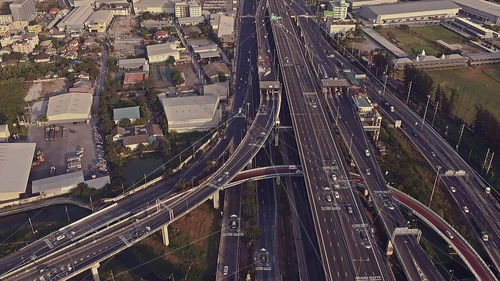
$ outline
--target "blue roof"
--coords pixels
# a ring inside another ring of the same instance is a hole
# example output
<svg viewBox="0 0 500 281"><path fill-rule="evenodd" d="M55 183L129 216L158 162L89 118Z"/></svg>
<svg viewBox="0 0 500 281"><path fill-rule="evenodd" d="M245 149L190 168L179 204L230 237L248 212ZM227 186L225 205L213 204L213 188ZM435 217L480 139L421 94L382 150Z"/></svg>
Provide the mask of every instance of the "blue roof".
<svg viewBox="0 0 500 281"><path fill-rule="evenodd" d="M131 119L139 119L140 117L140 113L139 106L135 106L131 107L128 107L113 109L113 120L115 121L119 121L126 118Z"/></svg>

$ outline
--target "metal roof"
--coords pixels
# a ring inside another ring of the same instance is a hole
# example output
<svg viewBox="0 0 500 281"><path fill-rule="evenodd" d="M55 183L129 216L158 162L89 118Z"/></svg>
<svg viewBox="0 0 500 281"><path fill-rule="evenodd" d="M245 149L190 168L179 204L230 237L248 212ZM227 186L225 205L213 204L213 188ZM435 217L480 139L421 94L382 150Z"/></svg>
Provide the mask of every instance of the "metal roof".
<svg viewBox="0 0 500 281"><path fill-rule="evenodd" d="M453 0L456 4L467 7L477 10L500 17L500 5L490 2L479 0Z"/></svg>
<svg viewBox="0 0 500 281"><path fill-rule="evenodd" d="M388 15L395 14L412 13L419 12L440 10L455 9L459 9L460 7L451 1L414 1L412 2L408 2L392 4L388 4L369 6L365 6L361 7L361 10L369 10L376 15Z"/></svg>
<svg viewBox="0 0 500 281"><path fill-rule="evenodd" d="M52 192L56 191L63 192L69 192L69 190L75 187L80 183L84 182L83 171L77 171L71 173L63 174L42 179L33 181L32 184L32 193L39 192Z"/></svg>
<svg viewBox="0 0 500 281"><path fill-rule="evenodd" d="M214 95L207 95L203 96L192 96L184 97L162 98L161 101L163 105L165 113L169 122L188 122L191 120L205 120L213 118L217 109L219 102L219 97Z"/></svg>
<svg viewBox="0 0 500 281"><path fill-rule="evenodd" d="M88 93L68 93L59 95L48 98L49 99L47 114L49 121L51 116L66 114L72 114L89 115L92 102L92 94Z"/></svg>
<svg viewBox="0 0 500 281"><path fill-rule="evenodd" d="M113 109L113 120L115 121L119 121L126 118L131 119L139 119L140 117L140 113L139 106L135 106L131 107L128 107Z"/></svg>
<svg viewBox="0 0 500 281"><path fill-rule="evenodd" d="M20 193L24 193L26 188L35 150L36 143L0 143L0 193L12 193L16 192Z"/></svg>
<svg viewBox="0 0 500 281"><path fill-rule="evenodd" d="M172 48L173 43L162 43L164 44L160 44L150 45L146 46L148 56L152 56L161 55L167 53L171 53L178 50L174 49L176 48Z"/></svg>

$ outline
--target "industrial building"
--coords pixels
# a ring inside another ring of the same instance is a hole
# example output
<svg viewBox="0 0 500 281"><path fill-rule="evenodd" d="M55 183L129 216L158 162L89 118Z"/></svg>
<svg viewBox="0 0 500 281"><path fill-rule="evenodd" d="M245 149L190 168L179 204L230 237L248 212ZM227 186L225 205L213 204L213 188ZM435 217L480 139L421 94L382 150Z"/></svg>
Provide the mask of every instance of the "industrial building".
<svg viewBox="0 0 500 281"><path fill-rule="evenodd" d="M217 44L212 41L208 39L189 39L191 40L187 40L187 44L190 46L194 53L198 55L200 59L220 58L218 57L220 57L220 53L219 53Z"/></svg>
<svg viewBox="0 0 500 281"><path fill-rule="evenodd" d="M234 41L234 30L235 18L234 14L225 14L219 13L211 15L210 23L214 32L217 34L218 38L220 38L224 44L232 44Z"/></svg>
<svg viewBox="0 0 500 281"><path fill-rule="evenodd" d="M385 4L393 4L398 2L398 0L347 0L353 10L358 9L362 6L378 5Z"/></svg>
<svg viewBox="0 0 500 281"><path fill-rule="evenodd" d="M119 59L117 65L119 68L128 71L140 71L149 72L149 66L148 61L144 58L134 58L130 59Z"/></svg>
<svg viewBox="0 0 500 281"><path fill-rule="evenodd" d="M13 20L16 21L31 21L35 19L36 10L34 0L16 0L9 4L12 15Z"/></svg>
<svg viewBox="0 0 500 281"><path fill-rule="evenodd" d="M101 33L106 31L111 22L113 18L113 13L109 10L100 10L93 12L90 16L86 21L86 25L90 33L91 32L97 32Z"/></svg>
<svg viewBox="0 0 500 281"><path fill-rule="evenodd" d="M32 181L32 193L39 193L44 196L54 196L68 193L80 183L84 182L83 171L75 171L77 172L68 173L50 177Z"/></svg>
<svg viewBox="0 0 500 281"><path fill-rule="evenodd" d="M146 47L149 63L157 63L166 61L171 55L175 60L179 60L180 56L179 52L177 49L177 42L169 42L171 43L166 43L153 45L149 45Z"/></svg>
<svg viewBox="0 0 500 281"><path fill-rule="evenodd" d="M401 24L408 22L421 21L438 21L444 19L456 17L461 7L450 1L415 1L413 2L408 2L393 4L370 6L362 6L359 11L359 15L374 24L388 24L392 23Z"/></svg>
<svg viewBox="0 0 500 281"><path fill-rule="evenodd" d="M89 93L68 93L64 94L58 95L49 98L47 113L47 116L49 124L59 123L63 123L82 122L89 120L93 96Z"/></svg>
<svg viewBox="0 0 500 281"><path fill-rule="evenodd" d="M161 13L174 14L174 3L173 1L165 0L141 0L139 1L135 1L133 2L133 6L135 14L141 14L144 12L157 13Z"/></svg>
<svg viewBox="0 0 500 281"><path fill-rule="evenodd" d="M221 111L218 107L220 99L218 96L212 95L207 95L203 96L198 96L176 97L171 98L163 97L161 100L168 123L169 130L181 133L195 131L205 131L218 126L221 119Z"/></svg>
<svg viewBox="0 0 500 281"><path fill-rule="evenodd" d="M87 20L91 15L94 11L91 5L84 5L75 8L68 13L57 25L57 27L60 31L79 32L85 28L85 24Z"/></svg>
<svg viewBox="0 0 500 281"><path fill-rule="evenodd" d="M486 39L499 38L499 33L495 32L492 30L485 28L480 25L473 22L467 19L457 17L454 21L450 22L454 27L466 32L470 34L475 37L482 39Z"/></svg>
<svg viewBox="0 0 500 281"><path fill-rule="evenodd" d="M500 25L500 5L495 3L481 0L453 0L454 3L461 7L460 13L467 16L481 21L490 24L496 25Z"/></svg>
<svg viewBox="0 0 500 281"><path fill-rule="evenodd" d="M113 109L113 119L115 123L117 123L122 120L124 119L128 119L132 122L140 118L140 113L139 106L131 106L133 107L129 107L119 108Z"/></svg>
<svg viewBox="0 0 500 281"><path fill-rule="evenodd" d="M0 143L0 183L0 201L18 199L21 194L25 193L34 155L36 144L34 143Z"/></svg>
<svg viewBox="0 0 500 281"><path fill-rule="evenodd" d="M225 76L227 80L229 80L231 75L231 72L227 65L221 62L215 62L213 63L209 63L205 65L202 66L203 70L208 78L209 78L211 82L216 82L218 79L219 73L223 73Z"/></svg>

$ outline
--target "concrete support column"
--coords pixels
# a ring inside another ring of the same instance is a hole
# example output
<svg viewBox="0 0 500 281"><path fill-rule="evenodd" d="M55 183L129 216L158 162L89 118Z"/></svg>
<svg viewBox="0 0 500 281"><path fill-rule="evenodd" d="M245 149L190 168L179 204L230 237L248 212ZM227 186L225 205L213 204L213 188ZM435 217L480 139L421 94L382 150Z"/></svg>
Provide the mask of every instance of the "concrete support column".
<svg viewBox="0 0 500 281"><path fill-rule="evenodd" d="M162 230L162 237L164 245L167 246L169 245L168 227L168 226L167 224L163 226L161 232Z"/></svg>
<svg viewBox="0 0 500 281"><path fill-rule="evenodd" d="M394 247L391 240L388 240L386 255L389 256L391 256L393 254L394 248Z"/></svg>
<svg viewBox="0 0 500 281"><path fill-rule="evenodd" d="M219 209L220 207L220 191L216 191L212 196L211 198L213 202L213 208L215 209Z"/></svg>
<svg viewBox="0 0 500 281"><path fill-rule="evenodd" d="M94 281L100 281L99 273L98 271L99 263L96 264L95 264L91 267L91 271L93 278Z"/></svg>

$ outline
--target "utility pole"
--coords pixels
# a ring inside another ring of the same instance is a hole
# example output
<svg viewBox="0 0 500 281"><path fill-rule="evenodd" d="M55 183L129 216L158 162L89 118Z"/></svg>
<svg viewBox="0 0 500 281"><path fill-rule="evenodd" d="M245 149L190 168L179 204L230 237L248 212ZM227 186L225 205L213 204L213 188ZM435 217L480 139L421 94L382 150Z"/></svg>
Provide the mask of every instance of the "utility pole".
<svg viewBox="0 0 500 281"><path fill-rule="evenodd" d="M437 168L438 169L436 175L436 176L433 187L429 201L428 206L429 208L434 194L435 188L436 187L439 176L440 169L442 168L442 167L438 165Z"/></svg>
<svg viewBox="0 0 500 281"><path fill-rule="evenodd" d="M68 222L70 222L70 219L68 211L67 206L65 206L65 209L67 217Z"/></svg>
<svg viewBox="0 0 500 281"><path fill-rule="evenodd" d="M427 95L427 101L425 109L424 114L422 121L421 130L423 130L423 128L426 118L425 120L426 116L428 107L430 99L431 96L429 95Z"/></svg>
<svg viewBox="0 0 500 281"><path fill-rule="evenodd" d="M412 86L412 81L410 81L409 84L408 92L406 101L407 105L409 104L409 100Z"/></svg>
<svg viewBox="0 0 500 281"><path fill-rule="evenodd" d="M93 205L91 196L89 196L89 199L91 208L91 212L93 212Z"/></svg>
<svg viewBox="0 0 500 281"><path fill-rule="evenodd" d="M460 129L460 133L458 142L455 148L456 150L457 152L460 144L464 129L465 125L466 124L462 124Z"/></svg>
<svg viewBox="0 0 500 281"><path fill-rule="evenodd" d="M36 232L33 227L32 222L30 217L28 217L29 222L31 227L32 233L35 234Z"/></svg>
<svg viewBox="0 0 500 281"><path fill-rule="evenodd" d="M437 101L435 105L434 115L432 120L432 124L431 126L433 127L435 119L439 105L439 101Z"/></svg>

